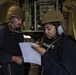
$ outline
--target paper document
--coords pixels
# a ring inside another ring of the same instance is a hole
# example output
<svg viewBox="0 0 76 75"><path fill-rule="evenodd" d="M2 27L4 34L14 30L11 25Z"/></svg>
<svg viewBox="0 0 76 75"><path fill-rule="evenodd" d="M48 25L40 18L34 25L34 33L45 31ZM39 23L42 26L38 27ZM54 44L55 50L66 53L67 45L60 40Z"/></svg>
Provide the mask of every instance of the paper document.
<svg viewBox="0 0 76 75"><path fill-rule="evenodd" d="M38 46L34 43L30 42L22 42L24 43L19 43L23 56L24 61L25 63L28 62L36 64L41 65L41 55L30 46L33 45Z"/></svg>

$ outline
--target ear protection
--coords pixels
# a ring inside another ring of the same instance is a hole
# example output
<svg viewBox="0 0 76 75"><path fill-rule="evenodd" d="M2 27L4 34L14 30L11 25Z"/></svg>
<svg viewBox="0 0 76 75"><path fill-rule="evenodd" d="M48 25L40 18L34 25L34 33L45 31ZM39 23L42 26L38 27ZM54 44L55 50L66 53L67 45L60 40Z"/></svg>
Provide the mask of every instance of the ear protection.
<svg viewBox="0 0 76 75"><path fill-rule="evenodd" d="M62 35L63 32L64 34L64 30L62 26L60 24L57 29L58 34L61 35Z"/></svg>
<svg viewBox="0 0 76 75"><path fill-rule="evenodd" d="M11 17L10 20L11 23L15 22L14 21L14 17Z"/></svg>
<svg viewBox="0 0 76 75"><path fill-rule="evenodd" d="M14 18L12 18L11 20L12 24L14 22Z"/></svg>

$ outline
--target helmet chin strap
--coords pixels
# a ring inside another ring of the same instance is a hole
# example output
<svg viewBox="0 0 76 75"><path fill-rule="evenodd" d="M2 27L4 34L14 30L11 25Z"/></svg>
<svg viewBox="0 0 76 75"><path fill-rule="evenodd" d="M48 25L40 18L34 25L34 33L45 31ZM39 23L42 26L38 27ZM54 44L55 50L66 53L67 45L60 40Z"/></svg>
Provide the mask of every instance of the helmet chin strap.
<svg viewBox="0 0 76 75"><path fill-rule="evenodd" d="M9 24L9 28L11 32L16 33L22 33L20 29L21 28L15 28L15 29L10 25Z"/></svg>
<svg viewBox="0 0 76 75"><path fill-rule="evenodd" d="M8 24L13 24L14 20L14 17L10 17L12 18L9 18L8 22L7 20Z"/></svg>
<svg viewBox="0 0 76 75"><path fill-rule="evenodd" d="M15 30L16 29L13 24L14 20L14 17L11 17L8 23L8 25L10 29Z"/></svg>

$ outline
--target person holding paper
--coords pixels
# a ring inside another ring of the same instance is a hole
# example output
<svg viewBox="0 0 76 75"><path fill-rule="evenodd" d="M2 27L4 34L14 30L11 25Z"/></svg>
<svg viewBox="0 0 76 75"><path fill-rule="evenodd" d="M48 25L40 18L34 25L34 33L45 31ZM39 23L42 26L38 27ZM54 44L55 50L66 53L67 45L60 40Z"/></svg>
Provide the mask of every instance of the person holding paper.
<svg viewBox="0 0 76 75"><path fill-rule="evenodd" d="M24 75L24 68L24 63L21 50L19 46L19 42L23 42L24 40L23 33L21 31L21 26L24 24L22 24L25 18L25 15L23 14L25 14L22 8L18 6L14 5L12 6L8 9L6 20L6 22L0 25L0 75ZM25 66L26 67L28 67L28 65Z"/></svg>
<svg viewBox="0 0 76 75"><path fill-rule="evenodd" d="M75 39L65 33L66 30L65 25L65 23L66 25L65 20L62 13L59 11L55 10L51 10L51 11L46 12L43 17L42 20L42 25L44 28L44 32L45 36L43 36L43 41L40 47L32 46L32 48L42 55L41 61L42 59L41 66L39 68L39 75L76 75L76 42L74 41Z"/></svg>

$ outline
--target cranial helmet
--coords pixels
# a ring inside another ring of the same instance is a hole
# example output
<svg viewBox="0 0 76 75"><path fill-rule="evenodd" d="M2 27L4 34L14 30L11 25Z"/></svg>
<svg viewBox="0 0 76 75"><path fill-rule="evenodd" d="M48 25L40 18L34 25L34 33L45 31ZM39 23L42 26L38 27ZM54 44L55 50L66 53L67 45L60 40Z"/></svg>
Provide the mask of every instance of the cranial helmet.
<svg viewBox="0 0 76 75"><path fill-rule="evenodd" d="M52 10L47 12L43 15L42 20L42 25L46 23L55 22L61 22L63 26L64 25L66 24L65 21L65 20L62 13L60 11L54 10Z"/></svg>
<svg viewBox="0 0 76 75"><path fill-rule="evenodd" d="M66 26L66 22L63 15L60 11L54 10L52 10L47 12L43 15L42 20L42 25L43 25L47 23L53 23L57 22L60 23L57 27L57 31L60 36L65 30L66 33L67 29Z"/></svg>
<svg viewBox="0 0 76 75"><path fill-rule="evenodd" d="M18 6L11 6L8 11L7 15L7 19L10 19L12 17L19 17L24 19L25 18L23 9Z"/></svg>

